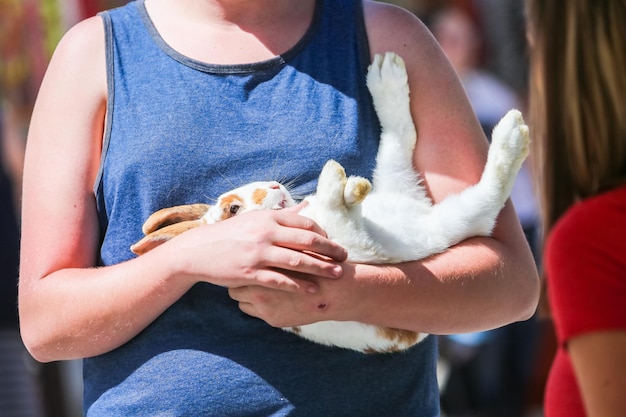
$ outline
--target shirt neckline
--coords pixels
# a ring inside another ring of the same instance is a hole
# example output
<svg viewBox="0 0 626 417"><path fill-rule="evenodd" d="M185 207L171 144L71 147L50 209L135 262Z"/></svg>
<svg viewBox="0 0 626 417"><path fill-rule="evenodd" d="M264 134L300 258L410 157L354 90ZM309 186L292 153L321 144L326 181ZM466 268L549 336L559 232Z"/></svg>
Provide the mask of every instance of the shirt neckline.
<svg viewBox="0 0 626 417"><path fill-rule="evenodd" d="M298 55L309 43L316 31L319 25L323 3L323 0L316 0L314 14L308 29L299 41L291 48L285 52L267 60L249 63L239 64L214 64L194 59L179 52L168 44L163 38L154 24L145 6L145 0L137 0L137 9L142 20L151 37L160 49L169 56L182 64L200 71L221 74L245 74L284 66L288 61Z"/></svg>

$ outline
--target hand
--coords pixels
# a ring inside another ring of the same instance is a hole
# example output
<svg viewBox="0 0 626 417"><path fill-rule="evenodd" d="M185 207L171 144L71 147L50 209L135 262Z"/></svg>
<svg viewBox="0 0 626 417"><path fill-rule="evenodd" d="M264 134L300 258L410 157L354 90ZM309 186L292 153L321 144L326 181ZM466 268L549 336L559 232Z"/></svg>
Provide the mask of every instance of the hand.
<svg viewBox="0 0 626 417"><path fill-rule="evenodd" d="M300 293L288 292L270 288L252 285L228 289L230 297L239 303L239 307L244 313L263 320L274 327L289 327L303 325L325 320L338 320L351 319L359 302L359 289L360 285L354 286L356 270L355 265L342 263L343 274L341 279L329 279L317 276L300 276L294 279L303 280L307 282L314 282L319 290L313 293Z"/></svg>
<svg viewBox="0 0 626 417"><path fill-rule="evenodd" d="M340 262L348 258L345 249L326 238L324 231L313 221L297 214L301 207L297 206L292 208L274 211L266 210L247 213L216 224L199 227L182 234L170 242L177 245L183 264L183 271L196 282L203 281L230 288L240 287L252 285L292 292L315 292L318 288L315 282L308 281L302 277L310 275L328 278L339 278L343 272Z"/></svg>

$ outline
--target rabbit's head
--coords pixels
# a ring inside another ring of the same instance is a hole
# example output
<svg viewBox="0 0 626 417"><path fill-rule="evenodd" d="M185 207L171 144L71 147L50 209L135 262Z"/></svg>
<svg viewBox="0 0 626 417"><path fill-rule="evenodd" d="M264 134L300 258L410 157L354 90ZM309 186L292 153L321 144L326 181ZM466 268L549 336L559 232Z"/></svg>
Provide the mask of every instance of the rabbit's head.
<svg viewBox="0 0 626 417"><path fill-rule="evenodd" d="M152 214L143 225L142 230L145 236L138 242L131 246L131 252L140 255L167 241L185 231L203 224L212 224L250 211L267 209L276 210L292 206L296 204L287 189L280 183L273 181L267 182L254 182L225 193L218 197L217 203L212 206L205 204L198 204L184 205L162 209Z"/></svg>
<svg viewBox="0 0 626 417"><path fill-rule="evenodd" d="M266 209L275 210L281 209L292 206L296 204L289 192L283 185L275 181L269 181L267 182L253 182L223 194L218 198L217 203L208 210L202 219L205 223L209 224L225 220L249 211Z"/></svg>

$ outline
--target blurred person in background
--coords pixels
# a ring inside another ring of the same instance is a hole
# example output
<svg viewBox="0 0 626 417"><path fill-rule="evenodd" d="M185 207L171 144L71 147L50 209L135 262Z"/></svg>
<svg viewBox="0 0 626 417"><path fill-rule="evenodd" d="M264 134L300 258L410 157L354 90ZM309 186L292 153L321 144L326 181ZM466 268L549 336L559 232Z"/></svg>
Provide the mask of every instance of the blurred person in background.
<svg viewBox="0 0 626 417"><path fill-rule="evenodd" d="M547 383L545 405L545 417L626 417L626 248L626 109L626 2L619 0L588 1L574 0L564 2L527 0L527 27L531 51L531 129L535 146L534 155L540 177L545 244L544 262L549 304L556 329L558 348Z"/></svg>
<svg viewBox="0 0 626 417"><path fill-rule="evenodd" d="M465 2L474 4L481 20L486 52L484 65L515 91L520 98L525 101L527 97L528 83L528 67L527 44L525 33L525 26L524 3L518 0L465 0Z"/></svg>

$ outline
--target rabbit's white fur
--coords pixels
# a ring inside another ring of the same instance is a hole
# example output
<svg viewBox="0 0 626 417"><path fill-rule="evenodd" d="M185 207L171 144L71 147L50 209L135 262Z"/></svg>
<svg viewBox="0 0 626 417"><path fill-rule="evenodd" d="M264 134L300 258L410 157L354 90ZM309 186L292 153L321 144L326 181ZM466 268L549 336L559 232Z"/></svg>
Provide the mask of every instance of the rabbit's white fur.
<svg viewBox="0 0 626 417"><path fill-rule="evenodd" d="M471 236L490 236L498 215L509 195L520 167L528 153L529 139L528 130L519 111L511 110L495 127L485 169L479 183L434 205L429 198L414 169L412 160L416 139L416 132L410 112L407 76L403 61L396 54L388 53L384 56L376 56L368 72L368 84L381 125L382 131L371 192L367 180L355 177L347 177L341 165L333 161L328 162L320 174L316 195L306 198L310 203L300 214L312 218L326 231L329 237L343 245L348 251L350 261L360 263L395 263L421 259L440 252ZM301 336L317 342L368 352L372 351L383 352L405 349L423 339L427 334L411 336L411 332L395 331L355 322L320 322L300 327L295 331Z"/></svg>
<svg viewBox="0 0 626 417"><path fill-rule="evenodd" d="M316 221L331 238L346 248L351 262L376 264L395 263L421 259L440 252L469 237L490 235L500 211L509 195L517 173L528 152L529 141L528 130L519 111L511 110L495 127L486 165L481 180L475 185L436 204L432 203L413 166L413 154L417 137L410 110L408 80L403 60L393 52L381 56L377 54L368 72L367 81L382 130L372 185L367 179L352 176L348 177L340 164L331 160L324 167L319 177L316 194L305 198L310 203L299 213ZM424 339L428 334L380 327L354 322L323 321L317 323L286 329L314 342L370 353L404 350ZM277 182L248 184L220 197L216 205L209 209L199 222L212 223L252 209L278 209L295 204L284 187ZM265 192L268 198L260 198Z"/></svg>

